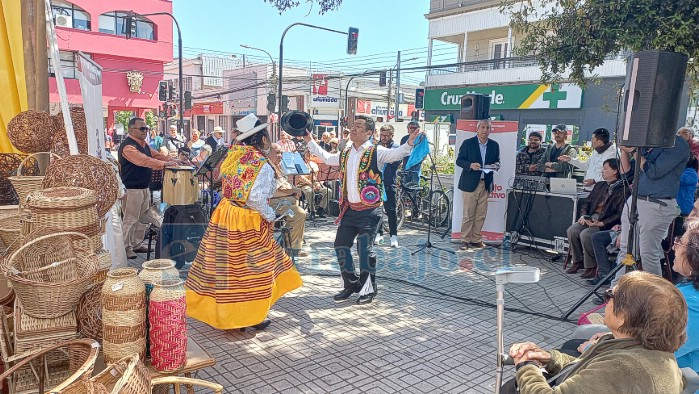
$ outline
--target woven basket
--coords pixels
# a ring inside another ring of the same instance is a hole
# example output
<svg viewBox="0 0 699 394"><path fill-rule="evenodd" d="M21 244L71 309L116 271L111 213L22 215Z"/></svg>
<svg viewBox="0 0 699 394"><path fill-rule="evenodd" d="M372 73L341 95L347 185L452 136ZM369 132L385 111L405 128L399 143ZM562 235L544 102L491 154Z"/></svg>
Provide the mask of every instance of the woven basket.
<svg viewBox="0 0 699 394"><path fill-rule="evenodd" d="M2 243L2 250L0 250L0 255L10 255L16 251L22 245L22 241L21 237L22 233L22 222L21 220L23 216L21 213L9 213L11 214L4 213L0 218L0 240Z"/></svg>
<svg viewBox="0 0 699 394"><path fill-rule="evenodd" d="M183 281L179 279L171 279L155 283L149 302L149 317L150 329L149 334L151 349L151 365L156 371L170 373L182 369L186 363L187 341L186 312L186 294Z"/></svg>
<svg viewBox="0 0 699 394"><path fill-rule="evenodd" d="M118 198L119 186L117 176L112 165L92 156L86 155L67 156L54 162L48 167L43 183L44 188L67 186L87 188L94 191L97 199L97 214L101 219L112 208Z"/></svg>
<svg viewBox="0 0 699 394"><path fill-rule="evenodd" d="M139 277L143 280L146 290L146 316L147 332L150 332L150 325L148 315L149 296L153 288L153 284L160 281L168 279L177 279L179 276L179 272L175 267L175 261L168 259L154 259L143 263L141 272L139 273ZM146 353L148 358L150 358L150 339L148 335L146 338Z"/></svg>
<svg viewBox="0 0 699 394"><path fill-rule="evenodd" d="M102 305L103 343L106 362L114 362L128 355L137 354L143 359L145 358L146 339L146 318L145 287L143 281L138 277L136 269L128 268L121 268L109 272L102 289Z"/></svg>
<svg viewBox="0 0 699 394"><path fill-rule="evenodd" d="M102 289L103 283L93 284L82 296L78 303L76 310L76 314L79 332L85 337L93 339L102 342L102 299Z"/></svg>
<svg viewBox="0 0 699 394"><path fill-rule="evenodd" d="M11 393L22 392L61 392L65 388L82 379L87 379L91 375L98 355L99 345L95 341L87 339L80 339L61 343L42 349L38 349L28 353L11 357L14 360L19 362L3 373L0 377L3 385L9 385ZM65 360L60 364L51 364L51 360L60 359Z"/></svg>
<svg viewBox="0 0 699 394"><path fill-rule="evenodd" d="M15 300L13 318L14 316L14 353L21 353L35 349L50 346L68 340L72 340L77 338L77 326L76 315L72 311L66 315L50 319L38 319L24 313L20 300ZM64 358L50 360L59 364Z"/></svg>
<svg viewBox="0 0 699 394"><path fill-rule="evenodd" d="M72 311L79 299L89 286L96 272L97 258L91 250L84 247L87 236L77 233L59 233L51 235L43 236L26 243L9 258L7 276L14 289L16 295L21 301L26 313L37 318L53 318L65 315Z"/></svg>
<svg viewBox="0 0 699 394"><path fill-rule="evenodd" d="M47 138L53 134L53 130L55 126L53 118L48 113L29 110L17 114L7 125L7 134L13 146L20 151L27 153L48 152L51 147L51 138Z"/></svg>
<svg viewBox="0 0 699 394"><path fill-rule="evenodd" d="M120 359L111 364L102 372L90 379L93 382L105 388L107 393L118 394L151 394L151 380L149 371L140 360L139 356L134 354ZM82 391L61 391L65 394L80 393L86 393Z"/></svg>
<svg viewBox="0 0 699 394"><path fill-rule="evenodd" d="M31 214L30 224L31 232L39 231L43 233L62 232L76 232L84 234L89 237L89 242L85 245L94 251L102 249L102 227L96 211L96 194L91 190L78 187L56 187L33 192L27 198L26 205Z"/></svg>
<svg viewBox="0 0 699 394"><path fill-rule="evenodd" d="M17 175L17 169L22 162L27 156L26 154L10 153L0 153L0 205L18 205L18 199L14 188L8 178L13 175ZM38 166L36 166L36 161L33 159L24 167L25 175L39 175ZM33 169L37 171L27 171L30 169Z"/></svg>
<svg viewBox="0 0 699 394"><path fill-rule="evenodd" d="M24 168L29 159L33 158L39 153L35 153L26 157L20 164L17 169L17 175L8 177L8 178L12 184L17 195L20 207L24 207L26 199L32 192L42 189L42 187L44 176L40 175L24 175ZM50 153L50 158L60 158L59 156L52 153ZM37 168L39 167L34 167L31 173L36 174L38 173Z"/></svg>
<svg viewBox="0 0 699 394"><path fill-rule="evenodd" d="M71 107L69 111L78 148L79 154L88 154L88 135L86 118L83 107ZM57 115L52 117L54 125L51 136L51 151L63 156L69 156L70 154L63 113L59 112Z"/></svg>

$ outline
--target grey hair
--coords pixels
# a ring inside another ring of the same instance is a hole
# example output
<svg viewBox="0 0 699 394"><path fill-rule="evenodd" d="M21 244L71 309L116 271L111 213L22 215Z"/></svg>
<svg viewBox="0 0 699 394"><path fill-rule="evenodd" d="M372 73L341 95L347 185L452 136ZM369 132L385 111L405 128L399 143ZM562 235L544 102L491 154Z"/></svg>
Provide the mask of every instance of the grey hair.
<svg viewBox="0 0 699 394"><path fill-rule="evenodd" d="M479 122L477 124L477 129L484 123L488 123L491 127L492 129L492 121L489 119L481 119L483 120L479 120Z"/></svg>

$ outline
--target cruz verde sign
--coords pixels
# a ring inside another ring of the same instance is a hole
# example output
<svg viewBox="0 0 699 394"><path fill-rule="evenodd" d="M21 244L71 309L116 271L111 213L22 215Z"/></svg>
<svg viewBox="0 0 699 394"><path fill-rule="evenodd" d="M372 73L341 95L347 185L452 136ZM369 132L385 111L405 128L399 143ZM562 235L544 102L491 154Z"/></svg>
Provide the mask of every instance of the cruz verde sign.
<svg viewBox="0 0 699 394"><path fill-rule="evenodd" d="M439 89L433 89L425 91L424 106L425 110L459 110L462 95L472 93L478 93L489 95L491 99L491 111L503 109L560 109L581 108L583 91L578 85L564 83L551 85L537 84L492 86Z"/></svg>

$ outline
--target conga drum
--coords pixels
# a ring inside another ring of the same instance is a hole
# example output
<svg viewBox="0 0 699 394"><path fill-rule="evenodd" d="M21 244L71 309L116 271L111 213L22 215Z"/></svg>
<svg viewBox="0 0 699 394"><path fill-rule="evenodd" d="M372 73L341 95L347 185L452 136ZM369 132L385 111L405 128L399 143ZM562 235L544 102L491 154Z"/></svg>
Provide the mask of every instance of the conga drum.
<svg viewBox="0 0 699 394"><path fill-rule="evenodd" d="M179 166L175 167L166 167L164 170L162 192L162 201L170 205L190 205L197 202L199 193L199 186L198 181L194 174L195 168L191 166Z"/></svg>

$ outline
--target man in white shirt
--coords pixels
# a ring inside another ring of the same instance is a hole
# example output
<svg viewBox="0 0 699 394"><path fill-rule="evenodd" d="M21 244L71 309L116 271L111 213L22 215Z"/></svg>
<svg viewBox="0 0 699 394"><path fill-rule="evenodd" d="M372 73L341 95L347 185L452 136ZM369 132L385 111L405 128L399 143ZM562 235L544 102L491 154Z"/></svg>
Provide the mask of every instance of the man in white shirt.
<svg viewBox="0 0 699 394"><path fill-rule="evenodd" d="M557 160L567 162L576 167L586 171L583 183L585 190L591 191L594 186L597 182L603 181L602 172L603 164L607 159L616 158L619 156L618 150L614 143L610 141L610 132L605 128L599 128L593 131L591 140L593 151L591 155L587 161L582 161L567 155L561 155Z"/></svg>
<svg viewBox="0 0 699 394"><path fill-rule="evenodd" d="M344 286L343 290L334 296L335 301L345 301L354 293L360 293L356 304L366 304L372 302L377 292L375 278L376 256L372 248L382 217L382 193L383 183L381 169L385 164L397 161L410 154L416 137L421 133L416 131L409 136L408 143L395 149L391 149L374 145L371 139L376 128L373 119L363 116L357 116L350 133L351 147L340 153L331 154L323 149L307 134L304 138L311 153L322 159L325 164L332 166L340 166L340 175L341 185L339 225L334 244ZM357 239L357 252L360 262L360 275L356 276L351 251L355 239Z"/></svg>

